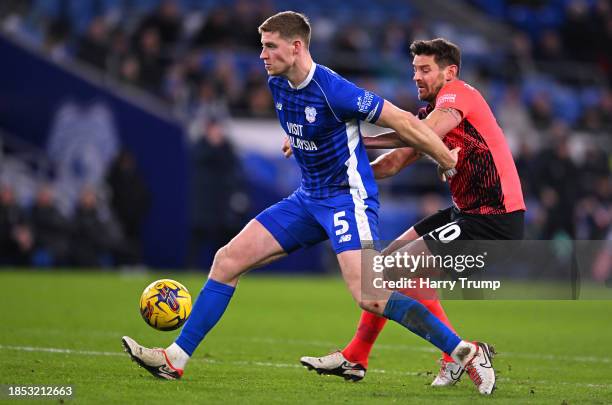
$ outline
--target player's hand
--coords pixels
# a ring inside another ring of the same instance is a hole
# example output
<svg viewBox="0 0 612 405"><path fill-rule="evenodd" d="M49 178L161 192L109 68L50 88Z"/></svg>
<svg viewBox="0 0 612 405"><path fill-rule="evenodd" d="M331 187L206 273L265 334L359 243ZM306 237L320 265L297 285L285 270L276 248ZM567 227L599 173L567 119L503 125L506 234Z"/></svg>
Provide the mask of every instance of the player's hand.
<svg viewBox="0 0 612 405"><path fill-rule="evenodd" d="M290 158L292 155L292 151L291 147L289 143L289 138L287 137L286 136L281 149L283 154L285 158Z"/></svg>
<svg viewBox="0 0 612 405"><path fill-rule="evenodd" d="M437 167L438 178L439 177L441 181L445 182L449 180L455 175L456 175L457 171L455 167L458 161L459 151L462 149L458 147L450 151L451 156L454 158L454 164L452 168L445 169L440 166Z"/></svg>

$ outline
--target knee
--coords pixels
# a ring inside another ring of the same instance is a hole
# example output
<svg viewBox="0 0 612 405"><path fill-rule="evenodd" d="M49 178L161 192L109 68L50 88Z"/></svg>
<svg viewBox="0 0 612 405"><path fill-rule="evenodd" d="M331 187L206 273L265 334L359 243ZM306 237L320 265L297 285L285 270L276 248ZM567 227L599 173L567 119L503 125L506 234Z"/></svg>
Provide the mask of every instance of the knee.
<svg viewBox="0 0 612 405"><path fill-rule="evenodd" d="M372 300L366 300L360 299L357 301L360 308L366 311L373 313L377 315L382 315L384 311L384 306L380 301Z"/></svg>
<svg viewBox="0 0 612 405"><path fill-rule="evenodd" d="M216 252L209 277L221 282L229 282L234 280L240 272L238 259L232 255L232 251L229 245L225 245Z"/></svg>

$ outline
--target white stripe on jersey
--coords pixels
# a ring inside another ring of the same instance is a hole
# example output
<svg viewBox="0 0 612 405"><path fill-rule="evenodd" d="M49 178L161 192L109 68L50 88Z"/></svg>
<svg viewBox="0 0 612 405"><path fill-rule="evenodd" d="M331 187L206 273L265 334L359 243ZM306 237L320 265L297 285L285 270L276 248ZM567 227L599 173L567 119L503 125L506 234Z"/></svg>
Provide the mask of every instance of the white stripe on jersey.
<svg viewBox="0 0 612 405"><path fill-rule="evenodd" d="M365 241L372 241L372 235L366 211L366 206L364 200L368 196L357 166L358 162L357 157L355 152L360 140L359 124L357 120L352 120L345 123L346 129L349 153L349 158L344 164L348 167L347 172L351 196L355 207L355 216L360 240Z"/></svg>

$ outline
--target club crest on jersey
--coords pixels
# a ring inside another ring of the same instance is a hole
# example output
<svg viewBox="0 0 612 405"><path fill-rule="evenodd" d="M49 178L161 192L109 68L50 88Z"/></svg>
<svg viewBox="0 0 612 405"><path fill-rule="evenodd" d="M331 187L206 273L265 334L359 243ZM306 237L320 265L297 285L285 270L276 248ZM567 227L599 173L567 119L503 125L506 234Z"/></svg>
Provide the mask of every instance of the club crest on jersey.
<svg viewBox="0 0 612 405"><path fill-rule="evenodd" d="M314 123L316 119L317 112L315 108L313 107L307 106L304 111L305 113L306 120L310 123Z"/></svg>

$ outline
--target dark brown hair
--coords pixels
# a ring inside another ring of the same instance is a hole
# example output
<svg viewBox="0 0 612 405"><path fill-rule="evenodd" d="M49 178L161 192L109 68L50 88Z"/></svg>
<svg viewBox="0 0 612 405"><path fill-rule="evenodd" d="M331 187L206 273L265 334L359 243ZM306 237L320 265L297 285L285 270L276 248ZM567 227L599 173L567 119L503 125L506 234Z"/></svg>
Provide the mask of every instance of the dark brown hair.
<svg viewBox="0 0 612 405"><path fill-rule="evenodd" d="M448 40L441 38L437 38L432 40L419 40L415 41L411 44L410 49L412 56L421 55L434 56L434 61L442 68L455 64L460 69L461 57L461 52L458 46Z"/></svg>
<svg viewBox="0 0 612 405"><path fill-rule="evenodd" d="M288 40L298 37L303 40L307 48L308 48L311 36L311 28L308 17L303 14L292 11L285 11L276 14L266 19L258 28L258 33L267 32L278 32L281 37Z"/></svg>

